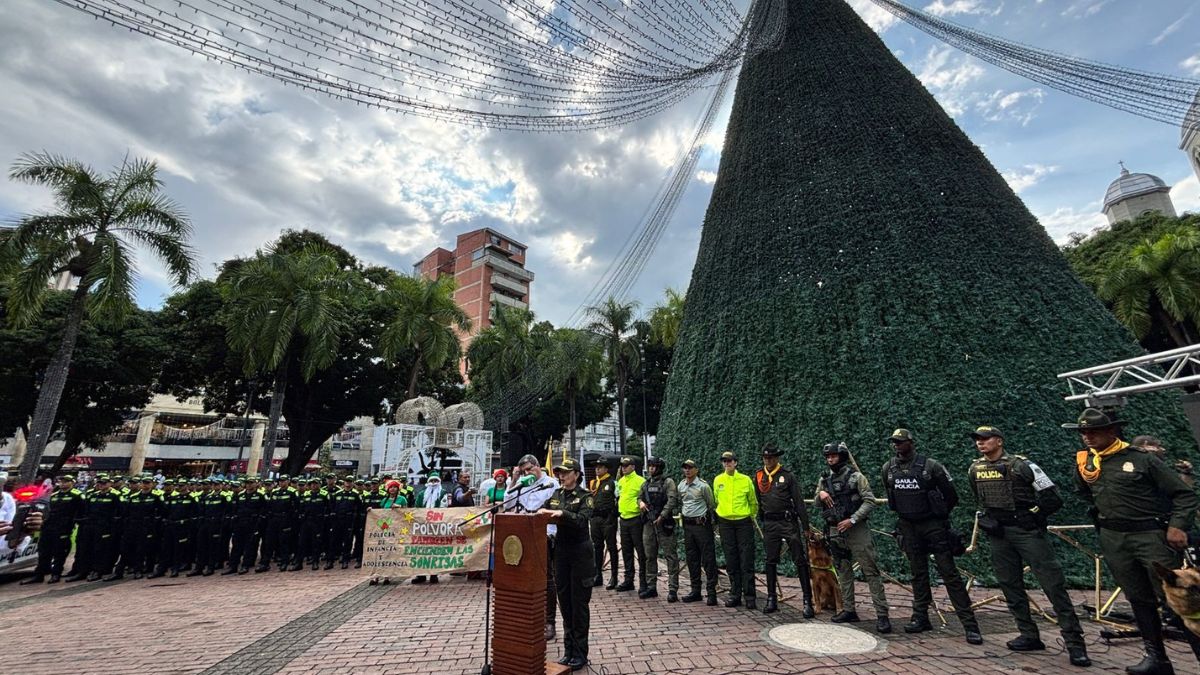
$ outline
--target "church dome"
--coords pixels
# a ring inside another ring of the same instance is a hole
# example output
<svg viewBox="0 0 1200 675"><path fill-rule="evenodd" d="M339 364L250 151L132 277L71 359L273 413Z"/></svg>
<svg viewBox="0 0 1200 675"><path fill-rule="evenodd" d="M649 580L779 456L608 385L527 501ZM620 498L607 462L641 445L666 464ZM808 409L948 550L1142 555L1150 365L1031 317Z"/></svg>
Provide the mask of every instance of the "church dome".
<svg viewBox="0 0 1200 675"><path fill-rule="evenodd" d="M1170 189L1163 180L1156 176L1144 173L1131 173L1123 167L1120 176L1110 184L1106 192L1103 205L1105 210L1117 203L1137 196L1159 192L1169 192Z"/></svg>

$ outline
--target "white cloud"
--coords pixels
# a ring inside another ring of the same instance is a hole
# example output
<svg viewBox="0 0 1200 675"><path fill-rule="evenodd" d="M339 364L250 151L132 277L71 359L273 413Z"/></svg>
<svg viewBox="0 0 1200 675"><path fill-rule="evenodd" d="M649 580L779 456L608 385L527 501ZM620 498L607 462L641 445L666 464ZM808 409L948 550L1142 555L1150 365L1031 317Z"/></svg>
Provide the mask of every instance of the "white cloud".
<svg viewBox="0 0 1200 675"><path fill-rule="evenodd" d="M1151 40L1151 45L1158 45L1169 36L1177 31L1190 16L1195 8L1189 8L1183 15L1163 29L1156 37Z"/></svg>
<svg viewBox="0 0 1200 675"><path fill-rule="evenodd" d="M937 16L972 15L985 15L994 16L999 15L1003 8L1002 2L993 7L989 6L981 0L935 0L930 4L924 7L924 11Z"/></svg>
<svg viewBox="0 0 1200 675"><path fill-rule="evenodd" d="M697 172L695 176L696 180L706 184L714 184L717 177L717 173L712 171L702 170Z"/></svg>
<svg viewBox="0 0 1200 675"><path fill-rule="evenodd" d="M1069 18L1084 18L1092 16L1101 11L1112 0L1074 0L1060 15Z"/></svg>
<svg viewBox="0 0 1200 675"><path fill-rule="evenodd" d="M583 255L585 250L596 241L592 238L583 238L571 232L567 231L553 236L547 242L554 257L554 261L560 266L568 270L579 271L588 270L594 263L592 256L588 255Z"/></svg>
<svg viewBox="0 0 1200 675"><path fill-rule="evenodd" d="M1189 57L1180 63L1181 66L1193 76L1200 77L1200 53L1198 53Z"/></svg>
<svg viewBox="0 0 1200 675"><path fill-rule="evenodd" d="M959 116L968 109L972 95L968 90L969 86L979 80L984 74L983 68L965 57L955 56L957 52L948 47L931 47L920 67L917 77L934 95L951 116Z"/></svg>
<svg viewBox="0 0 1200 675"><path fill-rule="evenodd" d="M1019 91L1011 91L997 90L975 102L975 108L985 120L995 122L1007 120L1013 120L1018 122L1023 126L1028 124L1035 116L1036 111L1044 98L1044 90L1035 87L1027 90Z"/></svg>
<svg viewBox="0 0 1200 675"><path fill-rule="evenodd" d="M1027 164L1020 168L1002 172L1002 176L1009 184L1015 192L1019 193L1039 183L1042 179L1058 170L1058 166L1049 166L1038 164Z"/></svg>
<svg viewBox="0 0 1200 675"><path fill-rule="evenodd" d="M1037 218L1053 240L1060 244L1065 243L1070 235L1074 233L1090 234L1100 228L1106 227L1108 223L1107 218L1100 212L1100 202L1092 202L1079 211L1073 207L1060 207L1049 213L1037 214Z"/></svg>
<svg viewBox="0 0 1200 675"><path fill-rule="evenodd" d="M1171 187L1170 196L1177 213L1200 213L1200 179L1195 174L1191 174Z"/></svg>
<svg viewBox="0 0 1200 675"><path fill-rule="evenodd" d="M879 33L883 33L899 21L897 17L870 0L848 0L850 5L871 28Z"/></svg>

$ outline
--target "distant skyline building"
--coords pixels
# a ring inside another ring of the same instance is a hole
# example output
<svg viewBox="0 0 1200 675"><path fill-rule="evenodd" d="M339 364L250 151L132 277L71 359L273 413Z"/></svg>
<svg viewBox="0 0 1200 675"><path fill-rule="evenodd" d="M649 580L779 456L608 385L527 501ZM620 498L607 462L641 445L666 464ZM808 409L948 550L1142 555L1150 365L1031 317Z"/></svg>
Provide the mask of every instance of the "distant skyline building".
<svg viewBox="0 0 1200 675"><path fill-rule="evenodd" d="M504 234L489 228L482 228L458 235L453 252L441 247L436 248L414 265L413 274L430 280L450 275L456 280L455 301L471 319L472 327L470 332L460 335L464 356L470 338L491 325L498 305L526 309L530 307L530 288L535 275L525 268L527 246ZM466 379L465 361L460 366Z"/></svg>
<svg viewBox="0 0 1200 675"><path fill-rule="evenodd" d="M1177 214L1170 196L1170 187L1159 177L1145 173L1132 173L1121 163L1121 173L1109 186L1106 192L1102 210L1108 219L1110 225L1121 221L1132 220L1147 213L1158 212L1174 218Z"/></svg>

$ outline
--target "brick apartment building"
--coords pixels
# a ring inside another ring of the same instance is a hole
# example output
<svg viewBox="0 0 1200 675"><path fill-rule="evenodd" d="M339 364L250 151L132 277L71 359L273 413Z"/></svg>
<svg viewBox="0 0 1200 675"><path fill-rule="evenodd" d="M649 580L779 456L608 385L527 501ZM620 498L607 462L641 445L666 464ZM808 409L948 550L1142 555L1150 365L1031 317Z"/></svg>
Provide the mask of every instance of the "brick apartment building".
<svg viewBox="0 0 1200 675"><path fill-rule="evenodd" d="M414 265L414 275L432 279L447 275L453 276L456 282L455 300L471 319L472 329L470 333L460 336L465 350L471 336L490 326L496 305L525 308L529 307L531 284L535 275L524 267L527 247L507 236L486 227L459 235L453 252L439 246Z"/></svg>

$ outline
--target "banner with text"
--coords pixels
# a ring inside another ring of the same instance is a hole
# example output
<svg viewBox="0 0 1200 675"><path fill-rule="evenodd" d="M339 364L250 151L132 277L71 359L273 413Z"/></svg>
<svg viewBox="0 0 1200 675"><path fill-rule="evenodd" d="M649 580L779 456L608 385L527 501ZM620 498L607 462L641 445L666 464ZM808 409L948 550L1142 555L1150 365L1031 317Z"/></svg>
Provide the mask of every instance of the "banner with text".
<svg viewBox="0 0 1200 675"><path fill-rule="evenodd" d="M488 568L489 536L493 521L492 514L478 515L483 509L468 508L435 509L372 509L368 511L364 540L363 570L369 574L401 577L467 571L483 571Z"/></svg>

